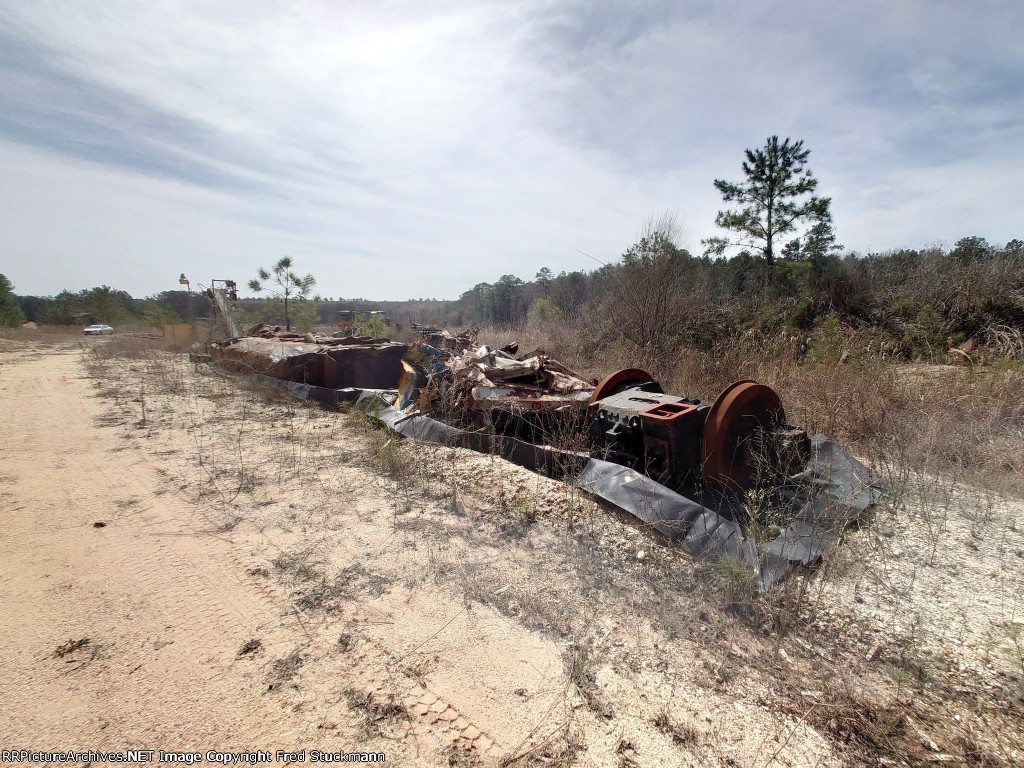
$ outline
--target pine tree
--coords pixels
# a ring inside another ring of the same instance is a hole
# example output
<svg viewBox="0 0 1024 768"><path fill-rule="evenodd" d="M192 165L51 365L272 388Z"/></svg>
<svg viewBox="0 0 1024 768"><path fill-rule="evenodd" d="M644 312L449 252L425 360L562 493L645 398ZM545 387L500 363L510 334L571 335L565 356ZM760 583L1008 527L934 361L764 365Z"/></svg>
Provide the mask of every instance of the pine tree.
<svg viewBox="0 0 1024 768"><path fill-rule="evenodd" d="M13 292L14 287L8 278L0 273L0 326L17 327L26 322L26 318L16 297Z"/></svg>
<svg viewBox="0 0 1024 768"><path fill-rule="evenodd" d="M308 274L303 277L292 271L293 262L290 256L284 256L272 266L270 271L262 268L258 268L258 279L251 279L248 284L250 289L257 293L267 290L275 297L283 300L283 305L286 327L287 331L291 331L291 318L289 304L290 299L305 299L316 284L316 280L312 274ZM259 280L270 283L265 287Z"/></svg>
<svg viewBox="0 0 1024 768"><path fill-rule="evenodd" d="M748 150L742 166L746 179L739 183L716 179L714 183L726 203L736 203L737 209L718 211L716 225L737 234L735 238L715 237L703 241L706 255L721 255L730 247L743 247L761 255L771 275L777 258L776 239L796 231L799 225L810 222L830 221L830 199L813 195L818 183L806 166L810 151L804 148L802 139L794 142L787 138L781 142L777 135L769 138L762 149Z"/></svg>
<svg viewBox="0 0 1024 768"><path fill-rule="evenodd" d="M547 267L542 267L535 275L536 282L541 291L542 295L546 297L549 295L553 278L553 273L551 269Z"/></svg>
<svg viewBox="0 0 1024 768"><path fill-rule="evenodd" d="M810 227L804 236L801 253L803 258L811 262L816 280L823 274L827 257L843 247L837 243L830 217L818 221Z"/></svg>

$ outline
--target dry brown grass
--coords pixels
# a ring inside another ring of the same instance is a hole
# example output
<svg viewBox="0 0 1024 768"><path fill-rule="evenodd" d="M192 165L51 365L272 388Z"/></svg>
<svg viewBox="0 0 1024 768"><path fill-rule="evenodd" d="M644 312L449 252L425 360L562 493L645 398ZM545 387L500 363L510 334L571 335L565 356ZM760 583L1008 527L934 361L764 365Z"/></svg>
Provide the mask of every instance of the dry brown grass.
<svg viewBox="0 0 1024 768"><path fill-rule="evenodd" d="M31 341L59 341L83 338L82 327L76 326L63 326L41 325L34 329L20 327L16 328L0 327L0 338L16 341L26 342Z"/></svg>
<svg viewBox="0 0 1024 768"><path fill-rule="evenodd" d="M135 359L151 358L155 352L164 348L162 337L150 334L124 334L107 337L91 338L83 342L83 346L90 357L96 360Z"/></svg>

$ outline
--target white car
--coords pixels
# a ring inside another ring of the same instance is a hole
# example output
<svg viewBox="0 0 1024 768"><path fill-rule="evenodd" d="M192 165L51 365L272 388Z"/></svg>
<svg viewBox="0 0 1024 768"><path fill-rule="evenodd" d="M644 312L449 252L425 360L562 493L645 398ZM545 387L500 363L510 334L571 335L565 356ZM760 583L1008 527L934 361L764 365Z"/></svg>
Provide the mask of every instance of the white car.
<svg viewBox="0 0 1024 768"><path fill-rule="evenodd" d="M86 335L92 335L113 334L114 330L111 326L103 324L95 324L84 328L82 332Z"/></svg>

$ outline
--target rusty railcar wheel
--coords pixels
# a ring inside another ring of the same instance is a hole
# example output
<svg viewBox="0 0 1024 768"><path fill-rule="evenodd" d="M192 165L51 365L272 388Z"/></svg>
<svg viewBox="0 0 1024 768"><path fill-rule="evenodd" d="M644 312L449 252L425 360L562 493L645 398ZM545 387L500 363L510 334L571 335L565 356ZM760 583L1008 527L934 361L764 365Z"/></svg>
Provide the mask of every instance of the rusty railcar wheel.
<svg viewBox="0 0 1024 768"><path fill-rule="evenodd" d="M749 380L741 380L730 385L718 396L707 415L702 443L702 473L705 479L730 492L743 492L754 486L757 475L756 457L753 452L753 437L758 429L767 429L776 424L785 423L785 414L779 395L768 386Z"/></svg>
<svg viewBox="0 0 1024 768"><path fill-rule="evenodd" d="M592 405L600 400L617 393L629 387L649 383L654 381L653 377L644 370L636 368L630 368L617 371L607 376L597 386L590 397L588 405Z"/></svg>

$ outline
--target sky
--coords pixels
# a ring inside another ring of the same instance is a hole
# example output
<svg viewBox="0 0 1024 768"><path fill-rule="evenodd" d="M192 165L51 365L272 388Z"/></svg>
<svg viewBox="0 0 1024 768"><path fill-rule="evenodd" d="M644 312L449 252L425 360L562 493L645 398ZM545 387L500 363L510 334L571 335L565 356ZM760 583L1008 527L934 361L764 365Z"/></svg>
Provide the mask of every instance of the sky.
<svg viewBox="0 0 1024 768"><path fill-rule="evenodd" d="M259 268L290 254L300 272L314 273L322 296L371 299L454 298L474 285L510 273L531 280L538 269L591 269L619 258L650 216L670 211L682 225L681 245L699 253L721 203L713 179L740 180L743 152L774 134L804 139L821 193L832 197L838 242L857 252L946 244L976 233L999 245L1024 235L1024 2L910 1L554 2L291 0L63 2L0 0L0 267L21 294L50 295L106 283L140 296L177 288L182 271L197 285L215 278L247 282Z"/></svg>

